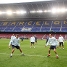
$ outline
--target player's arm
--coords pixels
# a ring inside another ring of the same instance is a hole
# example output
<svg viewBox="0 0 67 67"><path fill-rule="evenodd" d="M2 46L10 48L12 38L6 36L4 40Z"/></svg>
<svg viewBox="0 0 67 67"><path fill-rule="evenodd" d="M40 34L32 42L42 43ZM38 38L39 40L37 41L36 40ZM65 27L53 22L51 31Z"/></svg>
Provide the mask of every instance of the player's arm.
<svg viewBox="0 0 67 67"><path fill-rule="evenodd" d="M11 40L8 45L9 49L10 49L11 44Z"/></svg>
<svg viewBox="0 0 67 67"><path fill-rule="evenodd" d="M49 39L45 46L45 47L49 45L50 41L50 39Z"/></svg>
<svg viewBox="0 0 67 67"><path fill-rule="evenodd" d="M10 45L8 46L9 48L10 50Z"/></svg>
<svg viewBox="0 0 67 67"><path fill-rule="evenodd" d="M59 45L59 42L56 38L55 40L56 42L56 47L60 46Z"/></svg>

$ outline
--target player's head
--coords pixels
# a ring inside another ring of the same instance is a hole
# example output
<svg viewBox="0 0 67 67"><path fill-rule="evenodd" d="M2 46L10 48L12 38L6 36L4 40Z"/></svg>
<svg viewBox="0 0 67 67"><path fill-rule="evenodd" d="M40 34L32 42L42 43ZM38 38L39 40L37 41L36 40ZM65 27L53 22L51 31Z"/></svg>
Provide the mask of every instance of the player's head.
<svg viewBox="0 0 67 67"><path fill-rule="evenodd" d="M52 36L52 34L49 34L50 39Z"/></svg>
<svg viewBox="0 0 67 67"><path fill-rule="evenodd" d="M61 33L60 36L61 38Z"/></svg>
<svg viewBox="0 0 67 67"><path fill-rule="evenodd" d="M16 34L16 38L20 37L18 36L20 35Z"/></svg>
<svg viewBox="0 0 67 67"><path fill-rule="evenodd" d="M14 37L14 34L13 35Z"/></svg>

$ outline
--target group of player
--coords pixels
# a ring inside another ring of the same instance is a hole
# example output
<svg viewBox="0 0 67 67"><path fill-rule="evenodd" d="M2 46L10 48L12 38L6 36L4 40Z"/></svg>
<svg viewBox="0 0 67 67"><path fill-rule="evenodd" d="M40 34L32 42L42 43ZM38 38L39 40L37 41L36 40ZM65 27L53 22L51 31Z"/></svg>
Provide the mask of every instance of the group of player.
<svg viewBox="0 0 67 67"><path fill-rule="evenodd" d="M9 46L9 48L12 47L12 50L10 56L11 58L15 50L15 48L20 50L22 56L23 55L24 57L24 53L23 53L21 48L20 47L20 41L19 43L20 38L19 37L17 33L17 35L13 34L10 39ZM36 42L37 44L37 37L35 36L36 37L32 36L31 36L30 40L31 44L30 49L33 45L35 49L34 43Z"/></svg>
<svg viewBox="0 0 67 67"><path fill-rule="evenodd" d="M56 54L56 58L59 58L58 53L57 55L56 48L57 46L61 47L61 45L64 50L64 39L62 35L61 34L57 40L56 37L52 36L52 34L49 34L49 36L46 40L46 45L45 46L51 45L50 46L50 48L49 48L47 57L51 56L50 55L50 51L53 50L54 50L55 54ZM19 36L17 34L15 37L14 33L11 37L11 39L9 45L9 49L11 45L12 47L12 51L10 56L11 58L15 50L15 48L19 49L21 53L21 55L25 55L24 54L21 49L20 46L19 40L20 40ZM31 43L30 47L31 49L33 45L34 47L35 48L34 42L35 43L36 42L37 44L37 37L35 36L31 36L30 39L30 43Z"/></svg>

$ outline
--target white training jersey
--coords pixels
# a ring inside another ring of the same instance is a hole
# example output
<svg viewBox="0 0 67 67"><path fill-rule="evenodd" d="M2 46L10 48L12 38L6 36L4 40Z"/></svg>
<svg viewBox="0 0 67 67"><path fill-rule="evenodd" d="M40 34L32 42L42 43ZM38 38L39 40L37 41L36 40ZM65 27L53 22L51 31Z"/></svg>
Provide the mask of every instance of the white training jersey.
<svg viewBox="0 0 67 67"><path fill-rule="evenodd" d="M11 41L10 39L11 43L13 39L17 37L14 36L11 36Z"/></svg>
<svg viewBox="0 0 67 67"><path fill-rule="evenodd" d="M35 42L35 37L31 37L30 40L30 42Z"/></svg>
<svg viewBox="0 0 67 67"><path fill-rule="evenodd" d="M58 40L60 41L58 42L63 42L64 40L65 39L61 36L61 38L60 36Z"/></svg>
<svg viewBox="0 0 67 67"><path fill-rule="evenodd" d="M15 36L11 36L10 42L9 43L9 47L11 45L14 38L17 38Z"/></svg>
<svg viewBox="0 0 67 67"><path fill-rule="evenodd" d="M51 39L49 36L49 39L46 45L47 46L48 45L57 46L58 44L58 42L56 38L55 37L51 37Z"/></svg>
<svg viewBox="0 0 67 67"><path fill-rule="evenodd" d="M12 45L16 46L20 46L19 40L21 39L17 38L14 38L12 42Z"/></svg>

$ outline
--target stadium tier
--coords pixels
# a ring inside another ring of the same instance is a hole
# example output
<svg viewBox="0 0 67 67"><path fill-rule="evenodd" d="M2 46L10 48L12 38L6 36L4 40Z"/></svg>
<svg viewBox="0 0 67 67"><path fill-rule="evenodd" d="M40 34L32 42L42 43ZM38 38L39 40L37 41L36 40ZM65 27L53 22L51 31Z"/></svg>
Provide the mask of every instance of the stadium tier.
<svg viewBox="0 0 67 67"><path fill-rule="evenodd" d="M16 22L0 22L0 31L3 32L52 32L50 31L55 32L67 32L67 21L53 21L49 20L51 21L48 20L46 21L30 21Z"/></svg>

